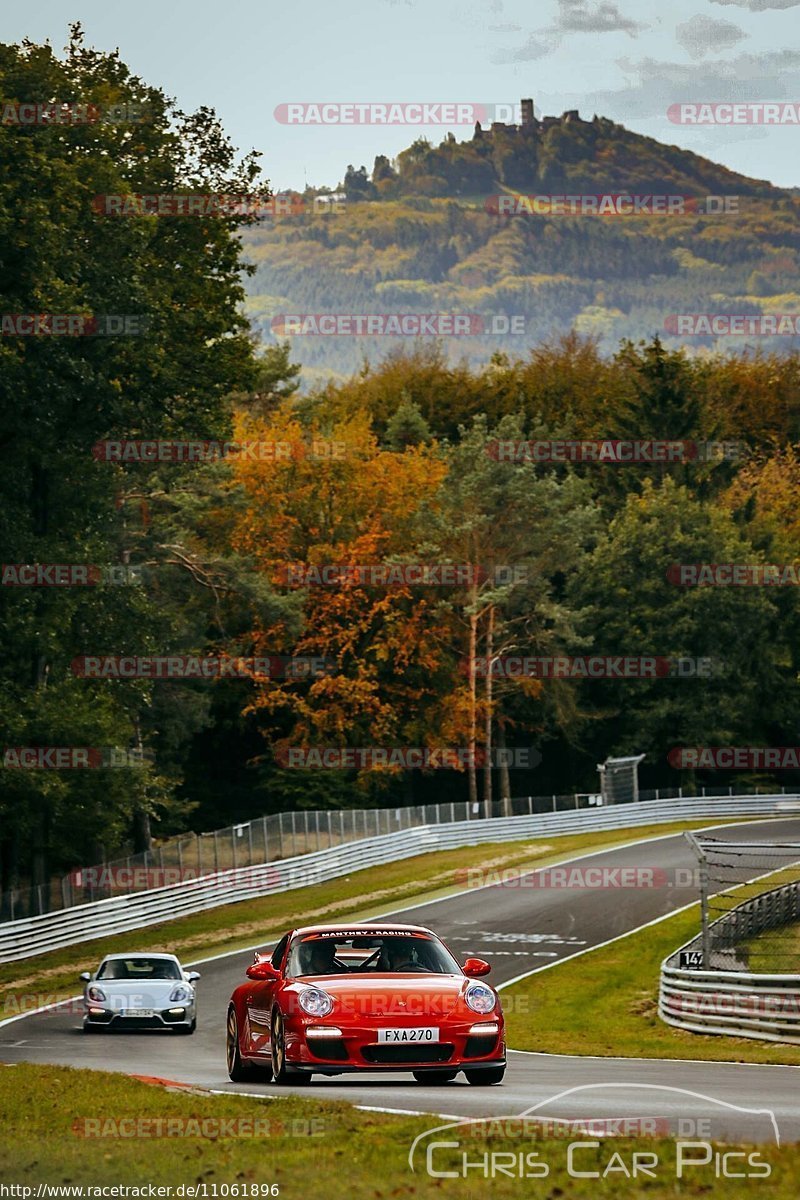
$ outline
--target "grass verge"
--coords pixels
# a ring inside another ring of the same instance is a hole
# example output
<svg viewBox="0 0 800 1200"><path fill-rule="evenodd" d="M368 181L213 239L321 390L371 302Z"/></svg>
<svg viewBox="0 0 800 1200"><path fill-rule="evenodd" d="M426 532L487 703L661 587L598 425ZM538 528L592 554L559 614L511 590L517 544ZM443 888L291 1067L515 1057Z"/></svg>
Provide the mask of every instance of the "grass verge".
<svg viewBox="0 0 800 1200"><path fill-rule="evenodd" d="M391 1116L357 1110L346 1104L287 1095L278 1101L170 1091L110 1073L41 1066L0 1067L0 1176L6 1185L26 1186L35 1198L38 1184L84 1188L120 1186L148 1189L148 1185L185 1189L171 1196L224 1197L266 1196L272 1183L283 1200L323 1195L330 1200L377 1200L401 1196L452 1198L518 1197L533 1194L591 1200L608 1196L618 1200L645 1195L653 1200L687 1196L752 1198L754 1183L766 1183L770 1200L796 1200L800 1163L800 1145L762 1146L752 1152L771 1168L769 1179L718 1178L718 1162L692 1168L680 1179L676 1178L677 1145L670 1139L605 1139L579 1150L568 1172L568 1141L509 1137L498 1121L488 1126L488 1138L446 1130L438 1139L461 1140L457 1148L437 1149L431 1160L434 1170L455 1172L455 1177L435 1178L426 1174L424 1153L415 1157L416 1171L409 1169L408 1154L414 1137L443 1123L440 1118ZM628 1179L634 1150L658 1155L652 1178ZM499 1160L483 1157L501 1152L523 1161L528 1179L504 1161L504 1172L489 1173ZM597 1172L599 1177L577 1178L574 1171ZM463 1155L474 1165L463 1176ZM537 1154L535 1173L525 1154ZM181 1128L194 1136L175 1136ZM221 1128L211 1123L234 1122Z"/></svg>
<svg viewBox="0 0 800 1200"><path fill-rule="evenodd" d="M788 974L800 972L800 922L767 931L742 944L742 951L751 971L768 974Z"/></svg>
<svg viewBox="0 0 800 1200"><path fill-rule="evenodd" d="M565 1054L672 1059L686 1058L718 1061L800 1065L800 1047L787 1044L760 1043L751 1039L695 1034L667 1026L656 1013L661 961L699 931L699 906L693 907L639 932L625 935L610 945L587 952L576 958L531 976L501 993L505 1001L509 997L508 1042L515 1049Z"/></svg>
<svg viewBox="0 0 800 1200"><path fill-rule="evenodd" d="M272 940L293 926L314 920L360 919L411 903L421 903L459 891L456 872L480 866L488 870L545 866L580 853L711 824L710 820L643 826L623 831L608 831L552 837L537 841L492 843L427 854L359 871L335 880L272 895L253 901L242 901L128 933L82 943L30 959L0 965L0 1020L75 994L79 972L95 967L103 954L135 949L172 952L186 962Z"/></svg>

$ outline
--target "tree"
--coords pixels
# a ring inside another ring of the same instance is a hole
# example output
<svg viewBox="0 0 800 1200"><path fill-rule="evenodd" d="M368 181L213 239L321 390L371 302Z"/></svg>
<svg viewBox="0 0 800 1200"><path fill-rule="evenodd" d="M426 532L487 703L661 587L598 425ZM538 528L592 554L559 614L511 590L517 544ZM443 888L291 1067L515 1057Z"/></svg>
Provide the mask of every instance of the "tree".
<svg viewBox="0 0 800 1200"><path fill-rule="evenodd" d="M754 563L760 556L727 513L695 499L688 489L667 478L659 485L647 480L640 494L631 494L573 580L569 592L573 605L585 613L579 630L590 638L594 652L604 654L706 660L711 666L682 676L585 683L593 712L605 717L592 740L598 755L646 752L655 778L669 786L673 775L665 760L670 749L679 745L772 744L771 737L787 734L796 704L796 683L786 670L789 654L772 590L754 587L678 586L670 569L677 563Z"/></svg>
<svg viewBox="0 0 800 1200"><path fill-rule="evenodd" d="M64 59L33 43L0 46L0 82L7 99L67 98L105 110L112 105L146 112L146 120L5 126L0 141L0 224L4 240L3 313L113 314L127 318L131 336L4 336L0 341L0 444L4 457L0 481L0 533L4 563L91 563L111 565L132 561L125 510L117 505L129 469L94 460L91 447L108 438L224 436L229 419L224 396L254 379L252 344L241 311L242 246L234 234L247 218L225 213L198 217L104 216L93 197L187 192L250 193L259 170L252 156L239 161L210 109L184 115L161 91L134 76L116 53L104 54L86 47L80 27L74 25ZM147 817L168 802L175 785L160 773L157 739L145 733L154 684L75 679L69 663L79 654L160 649L174 618L146 588L101 586L82 588L1 589L4 630L1 672L5 705L18 745L54 745L65 739L106 739L101 744L135 749L144 735L145 765L135 771L17 772L0 802L2 887L31 872L36 883L100 842L117 845L123 830L138 827L146 837Z"/></svg>

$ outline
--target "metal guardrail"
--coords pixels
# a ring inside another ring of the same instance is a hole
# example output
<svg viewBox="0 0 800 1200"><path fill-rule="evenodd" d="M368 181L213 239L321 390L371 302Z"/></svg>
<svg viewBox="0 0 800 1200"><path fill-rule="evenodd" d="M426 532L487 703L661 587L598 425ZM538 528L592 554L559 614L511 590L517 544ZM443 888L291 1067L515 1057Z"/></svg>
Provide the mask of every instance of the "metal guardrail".
<svg viewBox="0 0 800 1200"><path fill-rule="evenodd" d="M432 805L366 809L301 810L272 814L207 833L183 835L157 845L151 850L73 870L46 883L18 885L0 894L0 922L12 921L109 898L143 892L220 871L254 866L404 829L453 822L570 811L593 807L593 797L587 794L554 794L518 797L487 803L446 802ZM640 791L638 801L683 798L680 788ZM732 788L701 788L700 796L733 796Z"/></svg>
<svg viewBox="0 0 800 1200"><path fill-rule="evenodd" d="M701 797L645 801L632 804L528 816L482 819L423 826L345 844L296 857L243 868L234 868L134 895L103 900L0 925L0 962L18 961L77 943L130 931L235 902L244 901L333 879L353 871L443 849L551 835L619 829L681 820L774 814L783 796Z"/></svg>
<svg viewBox="0 0 800 1200"><path fill-rule="evenodd" d="M702 952L703 941L701 933L665 959L660 967L659 1014L666 1023L691 1032L735 1036L800 1045L800 971L793 974L757 974L739 970L680 968L681 952ZM711 924L717 944L734 948L736 944L775 927L777 923L797 921L800 914L800 882L793 882L750 898Z"/></svg>

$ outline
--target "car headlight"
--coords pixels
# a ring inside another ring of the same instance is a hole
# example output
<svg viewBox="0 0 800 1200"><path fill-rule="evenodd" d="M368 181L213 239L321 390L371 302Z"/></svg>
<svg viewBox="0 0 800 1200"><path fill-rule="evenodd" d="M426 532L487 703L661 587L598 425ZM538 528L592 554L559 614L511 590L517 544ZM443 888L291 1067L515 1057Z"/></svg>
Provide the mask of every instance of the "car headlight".
<svg viewBox="0 0 800 1200"><path fill-rule="evenodd" d="M319 988L307 988L299 994L299 1003L304 1012L315 1017L323 1017L329 1015L333 1007L333 998Z"/></svg>
<svg viewBox="0 0 800 1200"><path fill-rule="evenodd" d="M477 981L468 987L465 994L465 999L468 1006L474 1011L481 1014L487 1014L495 1009L496 996L490 987Z"/></svg>
<svg viewBox="0 0 800 1200"><path fill-rule="evenodd" d="M187 986L182 984L175 987L170 994L170 1002L186 1002L192 1000L192 990Z"/></svg>
<svg viewBox="0 0 800 1200"><path fill-rule="evenodd" d="M87 999L97 1002L106 1002L107 999L105 994L101 988L94 985L88 987L87 992Z"/></svg>

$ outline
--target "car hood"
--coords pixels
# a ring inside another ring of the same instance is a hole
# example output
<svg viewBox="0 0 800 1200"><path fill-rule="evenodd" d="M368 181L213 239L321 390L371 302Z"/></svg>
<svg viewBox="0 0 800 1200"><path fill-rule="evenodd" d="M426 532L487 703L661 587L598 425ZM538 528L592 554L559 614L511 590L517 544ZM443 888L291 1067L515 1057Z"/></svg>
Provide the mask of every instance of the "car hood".
<svg viewBox="0 0 800 1200"><path fill-rule="evenodd" d="M180 980L151 980L147 981L127 980L94 980L86 987L99 987L105 994L109 1008L164 1008L170 1004L170 995L177 986L183 986L192 997L195 991L190 984Z"/></svg>
<svg viewBox="0 0 800 1200"><path fill-rule="evenodd" d="M294 982L290 986L292 991L298 993L308 987L315 987L333 997L335 1003L329 1019L341 1016L385 1017L432 1019L450 1014L459 1007L466 1007L462 996L472 980L464 976L412 973L407 974L372 973L368 975L322 976Z"/></svg>

